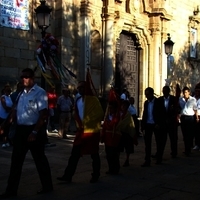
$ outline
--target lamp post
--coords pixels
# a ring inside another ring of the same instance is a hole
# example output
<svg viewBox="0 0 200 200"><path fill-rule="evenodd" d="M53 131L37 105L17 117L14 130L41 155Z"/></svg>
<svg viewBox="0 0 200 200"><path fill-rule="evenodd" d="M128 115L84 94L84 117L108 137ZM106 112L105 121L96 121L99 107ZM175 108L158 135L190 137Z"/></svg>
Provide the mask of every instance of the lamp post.
<svg viewBox="0 0 200 200"><path fill-rule="evenodd" d="M44 38L46 33L46 29L50 26L50 14L52 10L52 8L51 8L44 3L47 1L43 0L40 0L40 4L35 10L37 21L38 26L41 31L42 39ZM45 79L42 75L41 78L41 87L45 89ZM42 55L41 54L40 58L43 64L44 67L45 65L45 61Z"/></svg>
<svg viewBox="0 0 200 200"><path fill-rule="evenodd" d="M164 43L165 48L165 52L167 56L167 79L169 82L168 78L169 80L170 70L170 55L172 54L174 42L172 41L169 33L167 34L168 38Z"/></svg>

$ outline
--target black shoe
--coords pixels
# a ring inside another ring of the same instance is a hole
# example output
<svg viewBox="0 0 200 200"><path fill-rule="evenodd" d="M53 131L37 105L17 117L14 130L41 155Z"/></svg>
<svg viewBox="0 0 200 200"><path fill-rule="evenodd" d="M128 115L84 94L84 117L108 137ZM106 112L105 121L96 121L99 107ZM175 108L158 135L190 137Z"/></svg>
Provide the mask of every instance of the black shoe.
<svg viewBox="0 0 200 200"><path fill-rule="evenodd" d="M96 183L98 180L98 178L96 178L92 177L90 181L90 183Z"/></svg>
<svg viewBox="0 0 200 200"><path fill-rule="evenodd" d="M53 191L53 189L51 188L49 189L41 189L37 191L37 194L43 194L48 193Z"/></svg>
<svg viewBox="0 0 200 200"><path fill-rule="evenodd" d="M116 171L117 172L107 171L106 174L111 175L118 175L120 173Z"/></svg>
<svg viewBox="0 0 200 200"><path fill-rule="evenodd" d="M184 152L182 153L186 155L184 156L190 157L190 152Z"/></svg>
<svg viewBox="0 0 200 200"><path fill-rule="evenodd" d="M154 164L159 165L163 164L162 163L161 161L158 161Z"/></svg>
<svg viewBox="0 0 200 200"><path fill-rule="evenodd" d="M5 199L8 198L6 199L10 198L18 196L17 195L17 193L13 193L15 192L11 193L6 192L0 195L0 199Z"/></svg>
<svg viewBox="0 0 200 200"><path fill-rule="evenodd" d="M177 158L177 155L171 155L172 158Z"/></svg>
<svg viewBox="0 0 200 200"><path fill-rule="evenodd" d="M152 158L157 158L157 155L151 155Z"/></svg>
<svg viewBox="0 0 200 200"><path fill-rule="evenodd" d="M62 181L69 183L71 183L72 180L68 178L67 178L64 176L60 177L57 177L57 180Z"/></svg>
<svg viewBox="0 0 200 200"><path fill-rule="evenodd" d="M130 165L128 160L127 159L123 165L123 167L131 166Z"/></svg>
<svg viewBox="0 0 200 200"><path fill-rule="evenodd" d="M146 162L145 163L140 166L142 167L150 167L150 163Z"/></svg>

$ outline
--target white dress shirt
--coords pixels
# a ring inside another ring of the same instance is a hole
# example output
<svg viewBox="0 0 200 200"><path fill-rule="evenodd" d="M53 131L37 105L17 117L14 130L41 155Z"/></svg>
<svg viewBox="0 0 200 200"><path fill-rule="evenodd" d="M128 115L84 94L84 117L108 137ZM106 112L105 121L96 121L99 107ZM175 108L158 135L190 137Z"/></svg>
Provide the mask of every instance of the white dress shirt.
<svg viewBox="0 0 200 200"><path fill-rule="evenodd" d="M195 114L194 110L197 110L197 103L195 98L190 96L189 97L187 101L186 102L185 98L181 97L179 98L179 102L181 109L181 115L192 116Z"/></svg>

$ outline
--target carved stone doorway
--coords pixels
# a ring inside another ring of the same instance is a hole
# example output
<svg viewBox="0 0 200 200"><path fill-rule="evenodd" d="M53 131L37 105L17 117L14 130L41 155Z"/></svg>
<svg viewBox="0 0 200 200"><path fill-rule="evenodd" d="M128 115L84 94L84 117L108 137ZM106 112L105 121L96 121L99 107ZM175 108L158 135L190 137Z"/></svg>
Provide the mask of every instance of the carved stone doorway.
<svg viewBox="0 0 200 200"><path fill-rule="evenodd" d="M121 94L123 89L126 88L130 94L130 96L135 98L135 106L138 110L139 94L138 95L139 87L139 51L135 45L137 42L137 36L134 34L128 33L123 31L120 35L119 39L117 40L116 51L116 61L115 82L115 86L118 90L119 94Z"/></svg>

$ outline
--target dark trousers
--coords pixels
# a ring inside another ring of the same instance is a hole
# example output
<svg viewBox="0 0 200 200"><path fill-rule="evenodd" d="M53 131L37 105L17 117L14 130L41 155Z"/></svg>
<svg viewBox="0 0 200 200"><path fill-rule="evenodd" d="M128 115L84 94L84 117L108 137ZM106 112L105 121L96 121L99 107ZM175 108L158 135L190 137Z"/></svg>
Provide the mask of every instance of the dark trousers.
<svg viewBox="0 0 200 200"><path fill-rule="evenodd" d="M157 135L157 131L155 127L155 124L146 124L145 129L144 142L145 140L145 161L146 163L150 163L151 161L151 153L152 137L153 133L154 133L156 138L158 137L156 137Z"/></svg>
<svg viewBox="0 0 200 200"><path fill-rule="evenodd" d="M177 124L170 125L169 123L168 128L168 133L170 141L171 153L172 156L177 156L177 151L178 135L178 128Z"/></svg>
<svg viewBox="0 0 200 200"><path fill-rule="evenodd" d="M55 125L54 120L55 122L55 116L51 116L49 117L49 121L51 128L51 130L55 130Z"/></svg>
<svg viewBox="0 0 200 200"><path fill-rule="evenodd" d="M71 180L73 175L74 175L77 167L78 162L81 156L81 145L74 145L72 149L71 155L69 159L68 164L65 170L64 177L69 180ZM100 160L99 153L95 153L97 154L91 154L92 162L93 160L92 164L93 170L92 177L98 179L100 175Z"/></svg>
<svg viewBox="0 0 200 200"><path fill-rule="evenodd" d="M191 147L193 146L193 142L195 127L195 120L194 116L181 116L181 128L183 136L184 143L185 149L185 154L188 155L191 153Z"/></svg>
<svg viewBox="0 0 200 200"><path fill-rule="evenodd" d="M53 108L49 108L49 125L51 126L51 130L55 130L55 109Z"/></svg>
<svg viewBox="0 0 200 200"><path fill-rule="evenodd" d="M195 140L195 145L199 146L200 148L200 122L199 121L195 123L195 136L194 134Z"/></svg>
<svg viewBox="0 0 200 200"><path fill-rule="evenodd" d="M49 190L53 189L52 181L51 177L51 173L48 161L46 155L45 157L44 148L44 142L45 136L44 131L46 131L45 128L44 128L38 132L37 136L36 141L32 142L28 142L27 140L29 135L33 129L33 126L17 126L13 144L13 149L11 161L10 175L8 181L8 183L6 191L8 193L17 193L18 188L22 170L23 163L28 150L30 150L36 166L40 179L42 186L44 190Z"/></svg>
<svg viewBox="0 0 200 200"><path fill-rule="evenodd" d="M119 147L117 147L105 146L106 155L107 163L108 161L109 172L114 173L118 173L120 168L120 164L119 157L120 153L119 151Z"/></svg>
<svg viewBox="0 0 200 200"><path fill-rule="evenodd" d="M170 143L171 149L171 154L172 156L176 156L177 154L177 143L178 137L177 128L176 124L172 122L173 123L166 123L160 126L158 130L158 134L156 136L157 152L156 154L158 163L159 162L163 161L162 160L163 155L167 140L167 135L169 134Z"/></svg>

